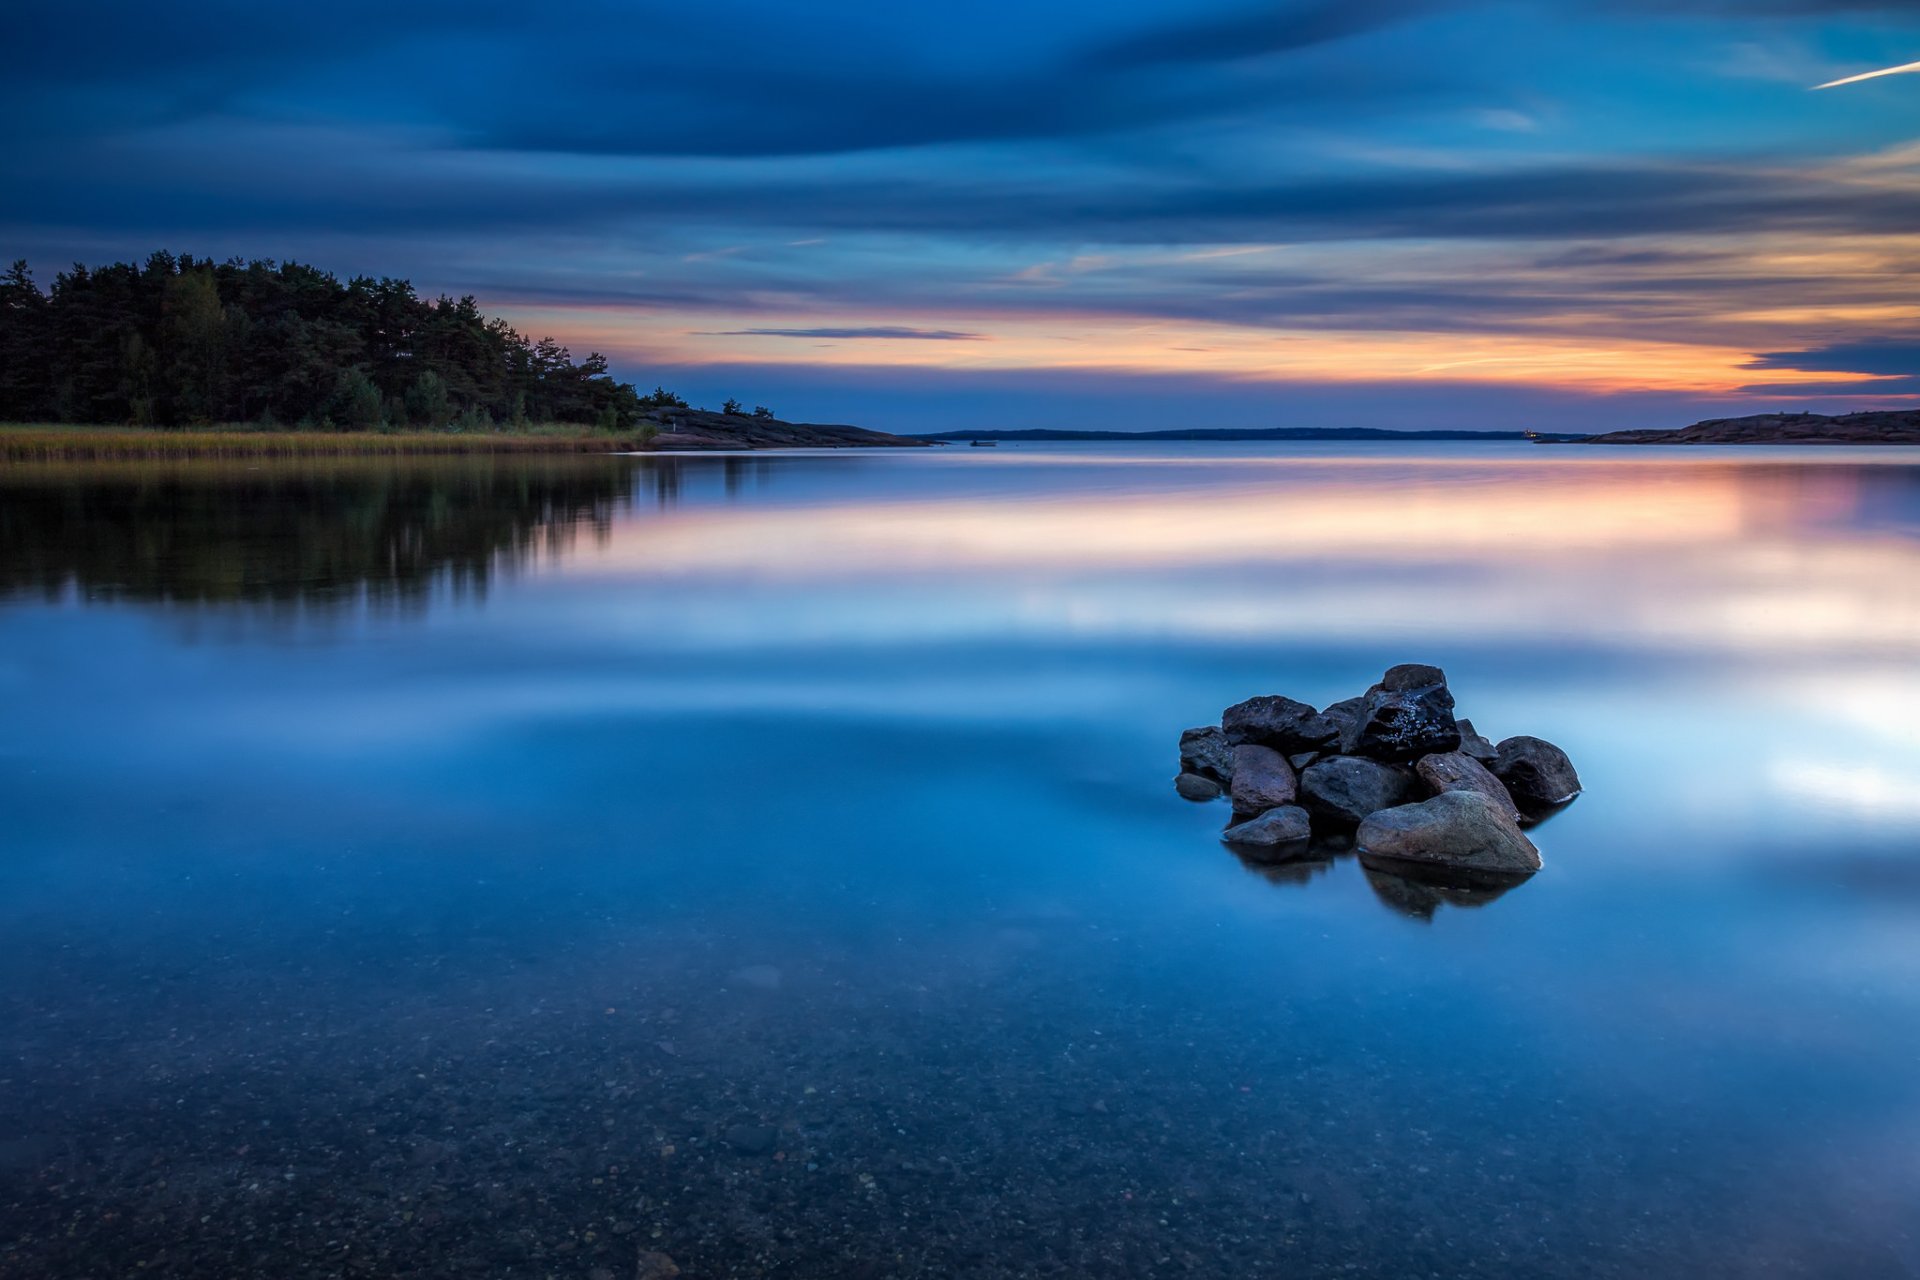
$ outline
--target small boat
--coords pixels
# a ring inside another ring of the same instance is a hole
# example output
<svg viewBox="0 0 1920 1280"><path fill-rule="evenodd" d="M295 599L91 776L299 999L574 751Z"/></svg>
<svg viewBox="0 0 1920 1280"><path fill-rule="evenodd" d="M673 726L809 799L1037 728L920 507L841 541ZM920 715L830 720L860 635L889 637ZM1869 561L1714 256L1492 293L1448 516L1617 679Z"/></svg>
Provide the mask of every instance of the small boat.
<svg viewBox="0 0 1920 1280"><path fill-rule="evenodd" d="M997 440L979 439L973 439L970 443L970 447L997 447L999 442Z"/></svg>

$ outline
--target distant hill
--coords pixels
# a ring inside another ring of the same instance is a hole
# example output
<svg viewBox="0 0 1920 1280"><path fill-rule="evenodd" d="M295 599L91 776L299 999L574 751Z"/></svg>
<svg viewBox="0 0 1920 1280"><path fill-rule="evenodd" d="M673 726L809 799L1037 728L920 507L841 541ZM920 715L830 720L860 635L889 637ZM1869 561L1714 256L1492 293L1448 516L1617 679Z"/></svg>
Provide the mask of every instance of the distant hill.
<svg viewBox="0 0 1920 1280"><path fill-rule="evenodd" d="M1367 440L1392 441L1512 441L1530 439L1566 440L1579 438L1567 435L1546 436L1522 431L1400 430L1365 428L1266 428L1262 429L1202 428L1132 432L1112 430L1070 430L1040 428L1013 430L968 430L921 434L918 439L949 441L989 440L1010 442L1121 441L1356 441Z"/></svg>
<svg viewBox="0 0 1920 1280"><path fill-rule="evenodd" d="M1642 444L1709 445L1776 444L1920 444L1920 409L1866 412L1835 416L1808 413L1751 415L1743 417L1706 420L1684 428L1669 430L1624 430L1586 437L1576 443L1618 445Z"/></svg>

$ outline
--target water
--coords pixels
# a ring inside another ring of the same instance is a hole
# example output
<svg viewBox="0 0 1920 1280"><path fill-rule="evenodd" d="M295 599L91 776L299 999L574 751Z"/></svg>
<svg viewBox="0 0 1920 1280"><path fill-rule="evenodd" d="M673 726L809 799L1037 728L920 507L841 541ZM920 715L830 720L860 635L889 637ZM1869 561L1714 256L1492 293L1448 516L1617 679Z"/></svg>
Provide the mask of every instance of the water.
<svg viewBox="0 0 1920 1280"><path fill-rule="evenodd" d="M643 1251L669 1254L688 1276L1920 1275L1920 466L1899 452L1596 452L1489 445L1384 452L1344 445L963 450L916 454L10 469L0 495L0 1276L632 1276ZM1404 659L1438 662L1482 730L1548 736L1574 755L1589 793L1537 833L1547 869L1479 906L1365 874L1353 858L1262 872L1217 845L1221 808L1182 803L1170 788L1178 731L1255 692L1332 702Z"/></svg>

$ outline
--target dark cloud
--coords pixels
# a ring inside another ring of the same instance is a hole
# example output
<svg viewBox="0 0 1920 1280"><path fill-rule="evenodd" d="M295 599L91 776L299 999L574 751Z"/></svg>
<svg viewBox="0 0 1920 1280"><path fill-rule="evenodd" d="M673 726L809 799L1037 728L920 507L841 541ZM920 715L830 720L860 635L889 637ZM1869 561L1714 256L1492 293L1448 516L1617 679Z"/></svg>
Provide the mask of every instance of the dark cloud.
<svg viewBox="0 0 1920 1280"><path fill-rule="evenodd" d="M1100 47L1089 54L1085 62L1092 67L1133 67L1188 63L1229 62L1300 50L1367 32L1450 6L1435 0L1311 0L1291 5L1266 5L1226 14L1206 14L1134 34Z"/></svg>
<svg viewBox="0 0 1920 1280"><path fill-rule="evenodd" d="M1743 367L1758 370L1782 370L1852 374L1859 376L1860 383L1838 387L1831 383L1804 383L1782 382L1758 383L1742 388L1749 393L1792 396L1842 393L1872 397L1920 394L1920 337L1886 337L1849 340L1795 351L1761 353Z"/></svg>
<svg viewBox="0 0 1920 1280"><path fill-rule="evenodd" d="M982 341L986 336L976 333L939 329L925 329L901 326L867 326L860 327L758 328L714 332L703 336L763 336L789 338L839 339L896 339L950 341Z"/></svg>
<svg viewBox="0 0 1920 1280"><path fill-rule="evenodd" d="M1851 340L1802 350L1762 353L1744 367L1756 369L1788 369L1811 372L1844 372L1868 375L1892 375L1920 377L1920 337L1885 337Z"/></svg>

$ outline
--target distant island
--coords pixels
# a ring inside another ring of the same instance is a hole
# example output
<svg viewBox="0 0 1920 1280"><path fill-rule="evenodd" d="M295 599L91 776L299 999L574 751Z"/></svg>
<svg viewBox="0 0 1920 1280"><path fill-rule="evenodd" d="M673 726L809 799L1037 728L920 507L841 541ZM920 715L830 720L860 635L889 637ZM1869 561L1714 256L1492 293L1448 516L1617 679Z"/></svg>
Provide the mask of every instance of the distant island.
<svg viewBox="0 0 1920 1280"><path fill-rule="evenodd" d="M1920 409L1863 412L1834 416L1811 413L1754 415L1701 421L1685 428L1666 430L1626 430L1575 438L1567 442L1607 445L1749 445L1772 444L1920 444Z"/></svg>
<svg viewBox="0 0 1920 1280"><path fill-rule="evenodd" d="M1572 435L1546 435L1525 431L1480 431L1453 429L1400 430L1371 428L1195 428L1135 432L1112 430L1073 430L1036 428L1011 430L965 430L915 435L916 439L936 441L1056 442L1075 441L1213 441L1236 442L1261 441L1515 441L1533 439L1570 440L1580 438Z"/></svg>

